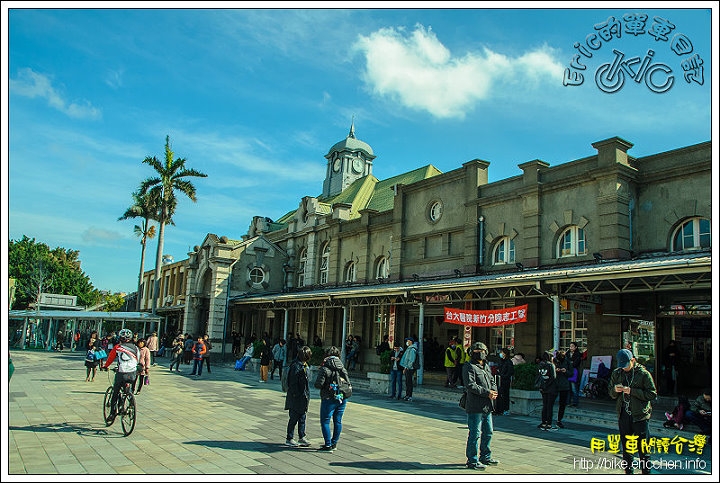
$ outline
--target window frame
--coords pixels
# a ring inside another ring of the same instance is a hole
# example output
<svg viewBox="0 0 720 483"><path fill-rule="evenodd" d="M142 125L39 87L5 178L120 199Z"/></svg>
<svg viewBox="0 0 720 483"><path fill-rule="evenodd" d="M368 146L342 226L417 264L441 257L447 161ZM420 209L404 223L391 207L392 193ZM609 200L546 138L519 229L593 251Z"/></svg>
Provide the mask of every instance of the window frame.
<svg viewBox="0 0 720 483"><path fill-rule="evenodd" d="M588 254L585 232L586 231L575 224L564 229L558 238L556 246L556 252L557 258L576 257Z"/></svg>
<svg viewBox="0 0 720 483"><path fill-rule="evenodd" d="M516 253L514 241L508 235L500 238L494 246L492 255L493 265L501 265L515 263L515 253ZM502 254L503 260L499 260L499 255L502 249Z"/></svg>
<svg viewBox="0 0 720 483"><path fill-rule="evenodd" d="M321 247L320 261L319 268L319 284L324 285L328 283L329 276L330 256L330 241L323 243Z"/></svg>
<svg viewBox="0 0 720 483"><path fill-rule="evenodd" d="M687 251L711 248L711 223L709 219L702 217L694 217L685 220L676 227L671 236L671 251ZM692 239L692 246L686 246L684 242L688 239ZM691 231L690 233L685 233L688 226ZM705 231L704 225L707 225L707 230ZM678 247L679 243L683 246ZM705 244L704 240L707 240L706 245Z"/></svg>
<svg viewBox="0 0 720 483"><path fill-rule="evenodd" d="M387 279L389 276L390 269L389 265L389 261L387 257L382 256L376 261L376 266L375 275L376 279Z"/></svg>
<svg viewBox="0 0 720 483"><path fill-rule="evenodd" d="M298 260L298 271L297 276L298 288L305 286L305 273L307 262L307 248L302 248L299 253Z"/></svg>

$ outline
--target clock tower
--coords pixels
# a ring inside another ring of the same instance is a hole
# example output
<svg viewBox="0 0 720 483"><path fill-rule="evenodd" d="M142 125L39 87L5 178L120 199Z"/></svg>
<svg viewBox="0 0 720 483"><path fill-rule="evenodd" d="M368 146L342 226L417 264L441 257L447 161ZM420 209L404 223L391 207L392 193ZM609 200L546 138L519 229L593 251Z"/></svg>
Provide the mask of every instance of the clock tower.
<svg viewBox="0 0 720 483"><path fill-rule="evenodd" d="M326 176L323 187L323 197L330 197L339 194L359 178L372 174L372 164L375 156L371 147L365 142L356 139L353 120L347 138L335 144L325 156L327 160L327 167Z"/></svg>

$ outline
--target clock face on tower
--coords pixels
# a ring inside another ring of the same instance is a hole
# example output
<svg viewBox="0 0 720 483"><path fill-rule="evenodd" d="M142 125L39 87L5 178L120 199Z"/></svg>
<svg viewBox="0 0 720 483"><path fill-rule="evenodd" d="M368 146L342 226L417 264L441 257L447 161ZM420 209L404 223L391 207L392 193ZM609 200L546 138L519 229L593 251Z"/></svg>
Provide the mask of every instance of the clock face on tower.
<svg viewBox="0 0 720 483"><path fill-rule="evenodd" d="M340 158L336 158L333 164L333 170L334 172L338 172L340 170L341 164L341 160Z"/></svg>
<svg viewBox="0 0 720 483"><path fill-rule="evenodd" d="M352 165L353 169L356 173L360 173L362 171L363 167L363 163L361 159L356 157L353 161Z"/></svg>

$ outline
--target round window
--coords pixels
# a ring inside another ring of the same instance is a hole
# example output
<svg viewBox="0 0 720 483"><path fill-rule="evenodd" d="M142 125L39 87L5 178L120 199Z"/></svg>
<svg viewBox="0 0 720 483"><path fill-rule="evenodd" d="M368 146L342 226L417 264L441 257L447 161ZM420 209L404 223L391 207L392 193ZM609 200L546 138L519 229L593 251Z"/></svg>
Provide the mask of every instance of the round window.
<svg viewBox="0 0 720 483"><path fill-rule="evenodd" d="M431 222L435 222L439 220L442 214L442 203L439 201L435 201L430 204L428 212L428 216Z"/></svg>
<svg viewBox="0 0 720 483"><path fill-rule="evenodd" d="M259 267L254 267L256 268L251 269L249 276L250 277L250 281L254 284L262 284L265 278L265 273L263 269Z"/></svg>

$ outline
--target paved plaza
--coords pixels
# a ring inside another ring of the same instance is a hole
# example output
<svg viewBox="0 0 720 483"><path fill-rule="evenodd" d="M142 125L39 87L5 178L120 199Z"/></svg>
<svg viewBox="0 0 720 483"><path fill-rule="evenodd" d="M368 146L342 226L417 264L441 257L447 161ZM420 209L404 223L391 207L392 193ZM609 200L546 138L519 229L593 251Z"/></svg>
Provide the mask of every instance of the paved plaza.
<svg viewBox="0 0 720 483"><path fill-rule="evenodd" d="M538 475L535 480L558 479L547 475L569 475L570 480L611 478L624 472L617 466L620 459L607 448L591 451L591 442L606 441L618 431L606 423L613 420L605 415L566 418L566 428L548 432L537 430L538 418L516 415L495 417L492 451L501 464L482 471L467 470L465 466L466 416L454 401L419 397L411 402L390 400L385 396L372 393L358 385L345 411L342 436L334 453L317 452L322 440L318 418L320 402L317 389L312 388L307 428L312 447L293 449L283 446L288 416L278 378L261 383L256 373L234 371L230 365L215 366L198 378L189 376L191 366L181 365L182 374L168 371L168 358L158 358L159 365L151 368L150 382L137 397L137 426L131 435L124 438L119 421L107 428L102 417L102 398L113 373L98 372L94 382L85 382L84 353L16 351L11 353L16 370L10 382L4 414L3 460L3 481L38 481L26 475L126 474L139 475L235 475L230 481L257 481L257 475L285 475L284 480L298 480L303 475L351 474L354 482L359 479L383 480L417 478L428 480L434 475L449 474L456 478L493 479L495 475ZM699 479L717 480L711 473L711 443L700 448L695 439L652 457L658 467L652 475L698 475ZM670 439L677 436L669 431L661 435ZM186 476L178 476L178 482L190 479ZM683 431L686 440L693 435Z"/></svg>

